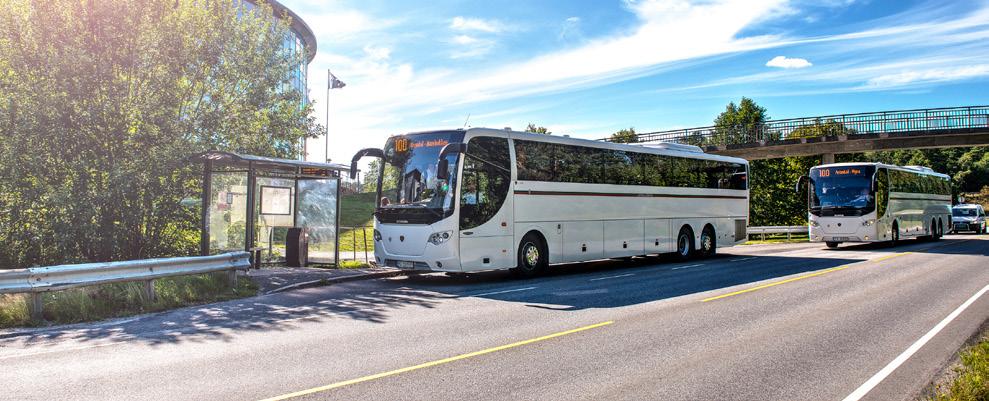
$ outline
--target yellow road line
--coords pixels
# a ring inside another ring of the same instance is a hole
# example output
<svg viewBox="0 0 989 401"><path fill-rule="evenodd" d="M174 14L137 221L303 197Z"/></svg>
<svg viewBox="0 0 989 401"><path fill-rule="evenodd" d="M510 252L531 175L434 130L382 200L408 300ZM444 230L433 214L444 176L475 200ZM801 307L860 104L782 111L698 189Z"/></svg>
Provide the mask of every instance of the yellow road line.
<svg viewBox="0 0 989 401"><path fill-rule="evenodd" d="M444 364L487 354L534 343L584 331L613 324L613 321L608 321L599 323L518 342L446 358L417 365L394 370L335 383L274 397L262 401L278 401L312 394L363 382L369 381L412 371Z"/></svg>
<svg viewBox="0 0 989 401"><path fill-rule="evenodd" d="M842 270L865 263L874 262L878 262L913 253L914 252L905 252L885 256L871 260L849 264L827 269L820 271L780 281L774 282L743 290L703 299L702 302L707 302L742 294L759 290L804 279L818 276Z"/></svg>

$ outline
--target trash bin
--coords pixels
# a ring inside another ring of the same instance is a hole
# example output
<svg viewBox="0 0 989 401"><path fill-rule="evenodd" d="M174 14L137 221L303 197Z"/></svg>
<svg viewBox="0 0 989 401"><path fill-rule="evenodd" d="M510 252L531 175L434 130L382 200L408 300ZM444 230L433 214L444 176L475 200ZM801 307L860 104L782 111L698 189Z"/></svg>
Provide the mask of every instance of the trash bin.
<svg viewBox="0 0 989 401"><path fill-rule="evenodd" d="M286 265L292 267L306 267L308 259L308 230L305 228L294 227L288 229L286 240Z"/></svg>

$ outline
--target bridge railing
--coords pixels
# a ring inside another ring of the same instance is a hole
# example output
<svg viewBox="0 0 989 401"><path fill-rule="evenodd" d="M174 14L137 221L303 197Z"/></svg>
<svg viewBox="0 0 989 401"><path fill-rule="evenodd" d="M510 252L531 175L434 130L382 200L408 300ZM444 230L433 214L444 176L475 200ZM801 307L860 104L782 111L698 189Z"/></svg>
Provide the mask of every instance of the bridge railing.
<svg viewBox="0 0 989 401"><path fill-rule="evenodd" d="M797 138L840 135L905 134L925 134L958 133L989 128L989 106L968 106L962 107L905 110L836 115L776 120L771 120L759 125L742 125L726 128L711 126L652 132L638 134L638 142L669 142L703 146L724 146L757 143L779 142Z"/></svg>

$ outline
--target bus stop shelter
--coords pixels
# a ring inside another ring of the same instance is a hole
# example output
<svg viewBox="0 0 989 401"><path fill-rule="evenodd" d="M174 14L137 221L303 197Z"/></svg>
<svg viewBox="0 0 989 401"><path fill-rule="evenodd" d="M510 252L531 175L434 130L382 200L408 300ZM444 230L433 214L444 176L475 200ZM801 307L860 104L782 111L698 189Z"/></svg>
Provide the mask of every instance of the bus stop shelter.
<svg viewBox="0 0 989 401"><path fill-rule="evenodd" d="M202 256L235 250L244 250L261 259L255 262L280 262L285 260L287 232L291 228L304 228L308 233L308 263L337 264L339 257L338 245L339 221L340 177L350 169L345 165L273 158L216 151L209 151L190 158L203 163L201 238L200 252Z"/></svg>

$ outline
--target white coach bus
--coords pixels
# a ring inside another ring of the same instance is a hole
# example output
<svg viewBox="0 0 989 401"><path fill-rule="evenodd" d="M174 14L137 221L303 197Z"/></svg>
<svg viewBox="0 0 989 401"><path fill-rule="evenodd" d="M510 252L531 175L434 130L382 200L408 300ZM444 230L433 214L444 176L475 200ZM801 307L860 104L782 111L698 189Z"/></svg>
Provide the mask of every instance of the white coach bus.
<svg viewBox="0 0 989 401"><path fill-rule="evenodd" d="M798 181L798 191L803 180L808 180L809 226L810 241L825 242L829 248L836 248L841 242L887 242L894 244L901 239L916 238L937 240L947 231L951 231L951 189L948 175L936 173L928 167L911 166L903 167L878 163L841 163L817 166L810 169L810 174Z"/></svg>
<svg viewBox="0 0 989 401"><path fill-rule="evenodd" d="M465 130L431 131L390 137L382 149L364 149L354 156L351 172L355 172L358 160L366 156L379 157L378 202L374 216L375 258L378 264L405 269L456 272L509 269L523 276L535 275L551 264L674 252L682 258L712 256L718 248L745 242L749 194L747 187L748 163L742 159L705 154L695 146L668 144L630 145L493 129L473 128Z"/></svg>

